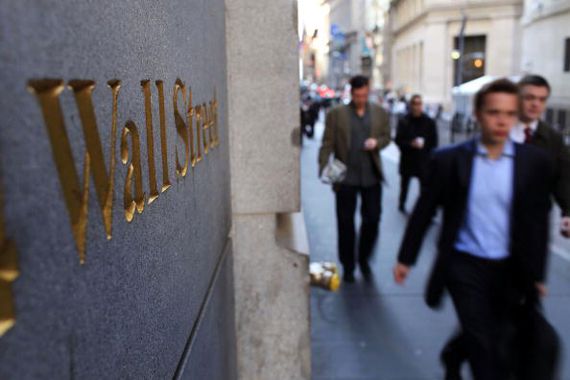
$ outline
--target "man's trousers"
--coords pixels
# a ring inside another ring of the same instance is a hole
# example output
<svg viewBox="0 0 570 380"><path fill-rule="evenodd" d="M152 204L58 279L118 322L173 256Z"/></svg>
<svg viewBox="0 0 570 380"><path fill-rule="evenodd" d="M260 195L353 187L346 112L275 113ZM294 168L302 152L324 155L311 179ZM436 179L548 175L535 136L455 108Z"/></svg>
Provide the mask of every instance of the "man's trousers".
<svg viewBox="0 0 570 380"><path fill-rule="evenodd" d="M372 254L377 237L381 211L381 207L382 189L380 184L369 187L363 187L344 185L336 185L336 205L339 258L343 266L345 273L352 273L355 268L355 242L356 238L355 223L355 214L358 194L361 199L361 223L358 246L358 262L362 265L367 264Z"/></svg>
<svg viewBox="0 0 570 380"><path fill-rule="evenodd" d="M401 175L400 189L399 202L399 207L401 208L405 208L405 204L408 196L410 182L413 177L417 178L420 184L420 188L421 190L422 182L422 177L419 175Z"/></svg>
<svg viewBox="0 0 570 380"><path fill-rule="evenodd" d="M556 331L543 315L538 302L525 302L514 306L510 311L509 326L509 340L508 344L509 370L517 380L557 380L560 349L560 339ZM464 334L459 330L446 344L442 353L452 365L459 366L468 359L467 345Z"/></svg>
<svg viewBox="0 0 570 380"><path fill-rule="evenodd" d="M508 379L508 318L510 289L511 283L509 260L490 260L478 258L462 252L453 252L448 263L447 287L450 293L464 336L464 342L469 361L475 380L503 380Z"/></svg>

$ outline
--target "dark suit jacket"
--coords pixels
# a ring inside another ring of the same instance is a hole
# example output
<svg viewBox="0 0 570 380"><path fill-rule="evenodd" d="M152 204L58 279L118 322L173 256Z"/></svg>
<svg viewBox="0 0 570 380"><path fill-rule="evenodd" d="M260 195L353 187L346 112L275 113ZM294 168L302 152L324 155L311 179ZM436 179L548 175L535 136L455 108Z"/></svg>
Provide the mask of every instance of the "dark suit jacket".
<svg viewBox="0 0 570 380"><path fill-rule="evenodd" d="M340 105L330 110L326 117L325 130L321 147L319 153L319 175L321 174L329 159L330 154L334 154L335 157L346 164L348 161L348 157L350 149L350 141L351 137L350 130L350 105ZM380 177L384 179L379 151L385 147L390 143L390 130L388 117L386 113L380 106L370 103L369 108L371 120L371 137L378 139L378 146L376 150L370 152L375 167Z"/></svg>
<svg viewBox="0 0 570 380"><path fill-rule="evenodd" d="M570 149L564 143L562 135L542 121L540 121L531 141L531 144L544 149L550 154L554 162L555 186L553 190L553 194L557 203L560 207L563 215L570 216Z"/></svg>
<svg viewBox="0 0 570 380"><path fill-rule="evenodd" d="M425 233L437 208L441 207L443 211L443 220L438 243L438 252L426 290L426 302L431 307L438 306L445 287L446 268L449 257L454 253L454 245L463 222L467 206L473 159L476 151L476 141L472 140L465 143L436 151L430 161L422 192L408 223L398 256L399 262L406 265L413 265L417 259ZM514 180L511 221L510 254L521 290L525 292L534 292L534 283L544 281L548 244L548 235L549 211L551 206L550 195L553 180L552 161L545 152L531 145L515 144Z"/></svg>
<svg viewBox="0 0 570 380"><path fill-rule="evenodd" d="M395 142L398 146L401 153L400 158L399 171L402 176L422 176L431 152L438 146L438 136L435 121L423 113L419 118L414 118L409 114L398 122L397 131ZM412 141L418 137L424 138L424 145L423 149L416 149L411 146Z"/></svg>

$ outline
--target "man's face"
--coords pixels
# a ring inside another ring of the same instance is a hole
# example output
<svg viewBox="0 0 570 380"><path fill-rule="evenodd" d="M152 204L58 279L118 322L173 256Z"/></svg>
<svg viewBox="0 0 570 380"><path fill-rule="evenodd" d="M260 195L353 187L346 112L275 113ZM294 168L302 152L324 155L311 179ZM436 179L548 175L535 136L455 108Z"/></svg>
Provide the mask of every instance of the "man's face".
<svg viewBox="0 0 570 380"><path fill-rule="evenodd" d="M520 117L523 122L531 122L539 119L544 112L546 107L546 103L549 95L549 91L547 87L530 85L526 85L521 88L521 104Z"/></svg>
<svg viewBox="0 0 570 380"><path fill-rule="evenodd" d="M510 131L517 121L518 117L518 96L514 94L504 93L490 93L485 96L484 103L481 108L476 114L477 119L480 124L483 142L489 144L503 144L509 137Z"/></svg>
<svg viewBox="0 0 570 380"><path fill-rule="evenodd" d="M354 89L351 90L351 97L354 104L356 108L363 108L367 102L369 97L369 87L367 86L366 86Z"/></svg>
<svg viewBox="0 0 570 380"><path fill-rule="evenodd" d="M411 100L410 104L411 108L411 112L413 116L418 117L422 114L423 108L422 110L423 104L422 100L420 97L416 97Z"/></svg>

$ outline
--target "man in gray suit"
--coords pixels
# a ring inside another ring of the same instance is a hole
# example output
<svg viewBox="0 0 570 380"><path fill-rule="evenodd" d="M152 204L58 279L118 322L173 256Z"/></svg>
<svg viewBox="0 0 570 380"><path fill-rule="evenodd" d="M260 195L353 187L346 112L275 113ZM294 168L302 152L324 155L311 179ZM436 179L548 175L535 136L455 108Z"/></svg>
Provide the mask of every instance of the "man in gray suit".
<svg viewBox="0 0 570 380"><path fill-rule="evenodd" d="M355 258L355 234L354 215L356 210L357 196L361 197L361 208L362 224L360 230L358 246L358 261L361 272L365 280L370 281L373 276L369 262L378 234L378 228L380 219L382 190L381 183L384 179L379 151L388 145L390 141L389 121L386 112L379 106L368 101L369 93L369 78L358 75L350 80L352 101L347 105L341 105L334 108L327 114L325 131L319 155L319 176L327 164L331 154L347 166L347 172L344 181L332 185L336 195L336 209L337 217L339 257L344 269L343 279L347 282L354 282Z"/></svg>

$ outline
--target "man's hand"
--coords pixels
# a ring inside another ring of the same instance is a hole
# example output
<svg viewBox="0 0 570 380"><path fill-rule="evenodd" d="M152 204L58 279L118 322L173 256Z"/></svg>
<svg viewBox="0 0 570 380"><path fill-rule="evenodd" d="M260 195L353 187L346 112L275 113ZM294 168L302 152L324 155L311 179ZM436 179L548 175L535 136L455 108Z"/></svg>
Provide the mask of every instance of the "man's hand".
<svg viewBox="0 0 570 380"><path fill-rule="evenodd" d="M369 138L365 140L364 145L364 150L369 151L371 151L377 148L378 146L378 140L374 138Z"/></svg>
<svg viewBox="0 0 570 380"><path fill-rule="evenodd" d="M424 143L424 139L420 137L418 137L413 140L412 141L410 145L414 148L417 149L423 149Z"/></svg>
<svg viewBox="0 0 570 380"><path fill-rule="evenodd" d="M397 263L394 268L393 271L394 279L396 283L402 285L407 277L408 274L410 270L410 267L400 263Z"/></svg>
<svg viewBox="0 0 570 380"><path fill-rule="evenodd" d="M561 235L567 238L570 238L570 217L566 216L561 218L560 231Z"/></svg>
<svg viewBox="0 0 570 380"><path fill-rule="evenodd" d="M535 284L536 288L539 295L539 296L543 298L547 296L548 292L548 290L545 284L543 283L538 282L536 283Z"/></svg>

